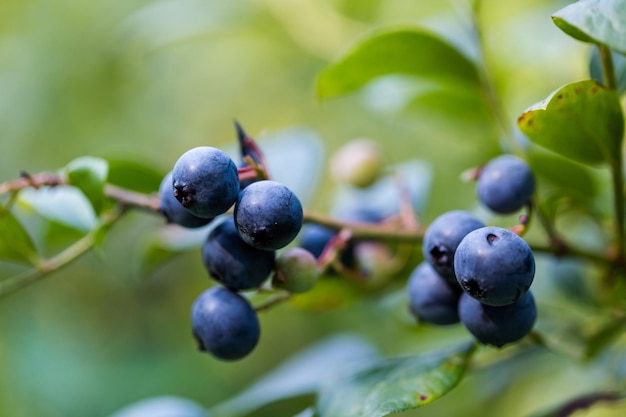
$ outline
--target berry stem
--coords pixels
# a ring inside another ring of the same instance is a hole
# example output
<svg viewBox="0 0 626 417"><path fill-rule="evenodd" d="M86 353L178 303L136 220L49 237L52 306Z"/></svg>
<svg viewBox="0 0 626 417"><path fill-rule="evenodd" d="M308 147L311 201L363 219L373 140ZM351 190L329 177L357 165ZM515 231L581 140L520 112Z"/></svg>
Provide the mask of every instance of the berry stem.
<svg viewBox="0 0 626 417"><path fill-rule="evenodd" d="M615 209L615 220L614 224L616 243L617 257L617 261L621 263L625 260L626 238L624 227L625 213L624 193L623 160L622 147L620 142L617 151L616 158L611 160L611 172L613 183L613 190ZM615 72L615 69L610 48L606 45L602 44L597 44L601 65L604 85L611 90L617 91L618 85Z"/></svg>
<svg viewBox="0 0 626 417"><path fill-rule="evenodd" d="M354 222L346 222L318 213L308 210L304 210L304 221L310 223L315 223L335 230L350 229L352 239L368 239L384 241L406 242L421 243L425 230L424 226L417 224L412 227L397 227L391 222L378 224Z"/></svg>
<svg viewBox="0 0 626 417"><path fill-rule="evenodd" d="M475 1L471 11L471 27L480 57L477 61L483 64L478 66L479 78L481 88L488 105L492 112L494 118L507 142L506 144L501 143L501 148L509 147L509 152L518 146L512 131L510 120L495 87L486 51L486 44L485 37L480 20L480 16L482 1Z"/></svg>
<svg viewBox="0 0 626 417"><path fill-rule="evenodd" d="M625 212L624 193L623 162L621 148L616 158L611 164L611 169L615 209L615 217L614 224L616 243L616 258L619 263L623 263L625 256L626 239L624 227Z"/></svg>
<svg viewBox="0 0 626 417"><path fill-rule="evenodd" d="M604 85L608 88L616 91L618 86L612 56L611 51L609 47L603 44L599 44L597 45L600 58Z"/></svg>
<svg viewBox="0 0 626 417"><path fill-rule="evenodd" d="M291 293L287 292L280 292L271 296L262 302L256 305L254 308L255 311L258 312L270 309L270 308L287 300L291 297Z"/></svg>

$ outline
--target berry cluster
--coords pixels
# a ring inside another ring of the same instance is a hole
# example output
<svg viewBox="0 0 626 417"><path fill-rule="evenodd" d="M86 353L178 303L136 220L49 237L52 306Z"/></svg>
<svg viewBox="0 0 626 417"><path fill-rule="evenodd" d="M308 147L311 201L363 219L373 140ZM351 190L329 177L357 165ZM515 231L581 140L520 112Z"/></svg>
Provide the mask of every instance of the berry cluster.
<svg viewBox="0 0 626 417"><path fill-rule="evenodd" d="M258 173L263 171L263 156L256 145L237 124L242 156L239 168L227 154L216 148L205 146L194 148L184 153L176 162L172 171L165 176L159 189L160 209L169 222L186 227L200 227L212 222L211 229L202 247L202 260L211 277L222 285L205 290L194 302L191 313L192 329L200 350L208 352L221 360L235 360L244 357L254 349L260 337L260 326L256 312L248 300L237 292L257 288L275 271L275 286L296 292L311 285L314 280L309 260L314 258L308 253L286 251L277 258L276 251L288 245L300 231L303 221L303 211L300 201L292 191L281 183L260 177ZM290 280L290 276L301 275L304 270L304 279ZM233 214L224 214L233 206Z"/></svg>
<svg viewBox="0 0 626 417"><path fill-rule="evenodd" d="M530 332L536 319L536 307L530 288L535 272L534 256L528 244L517 234L505 228L488 226L470 213L462 211L451 211L441 215L427 228L423 242L424 262L413 271L407 285L411 312L421 321L439 325L446 325L461 322L481 342L499 347L517 341ZM511 155L505 155L494 159L478 171L477 194L479 200L496 213L505 214L515 212L530 202L535 186L533 173L524 161Z"/></svg>

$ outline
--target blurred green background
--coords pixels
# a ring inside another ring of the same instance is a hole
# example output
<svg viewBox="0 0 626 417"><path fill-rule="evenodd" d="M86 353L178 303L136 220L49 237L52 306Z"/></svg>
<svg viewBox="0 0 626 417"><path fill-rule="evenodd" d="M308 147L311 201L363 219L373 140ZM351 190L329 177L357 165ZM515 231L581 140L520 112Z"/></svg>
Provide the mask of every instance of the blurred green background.
<svg viewBox="0 0 626 417"><path fill-rule="evenodd" d="M412 23L434 30L457 45L467 45L465 2L386 0L173 0L157 1L1 0L0 15L0 182L17 177L21 169L31 173L58 169L81 154L140 162L163 176L184 151L199 144L232 148L236 140L231 120L238 119L252 136L260 140L290 127L309 127L322 138L326 155L354 137L368 137L381 143L390 164L419 157L432 167L431 193L420 214L428 222L444 210L476 207L472 187L458 179L462 172L501 151L499 135L489 114L446 93L431 100L413 100L382 84L341 98L320 102L315 99L315 76L357 37L373 28ZM146 275L138 274L137 260L147 236L163 226L161 218L135 212L113 228L100 256L90 254L41 282L0 300L0 416L103 417L135 400L162 395L184 396L208 407L226 400L295 352L326 335L347 331L362 335L384 354L407 354L468 337L462 329L416 329L384 307L384 297L371 296L328 312L300 311L287 304L261 314L262 340L253 354L238 363L223 363L198 352L190 334L189 311L192 301L210 284L197 251L189 251ZM483 1L483 23L490 69L512 125L523 110L565 83L587 78L588 47L569 39L552 24L549 15L569 2L561 1L488 1ZM479 372L437 405L416 411L414 415L522 415L571 396L581 388L577 377L586 373L568 360L537 351L498 374L493 370ZM329 210L333 186L321 161L321 179L305 206L322 211ZM253 415L291 416L312 401L308 398L266 408ZM533 379L521 370L534 366L541 372ZM515 413L506 412L513 402L523 404ZM520 378L514 389L507 390L514 377Z"/></svg>

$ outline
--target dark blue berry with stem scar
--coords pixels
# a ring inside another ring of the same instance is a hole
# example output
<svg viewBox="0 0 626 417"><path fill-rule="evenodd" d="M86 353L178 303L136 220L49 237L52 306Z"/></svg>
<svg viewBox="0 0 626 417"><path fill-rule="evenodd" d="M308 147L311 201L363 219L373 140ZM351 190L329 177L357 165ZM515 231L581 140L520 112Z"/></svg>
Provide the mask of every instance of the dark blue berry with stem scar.
<svg viewBox="0 0 626 417"><path fill-rule="evenodd" d="M177 160L172 171L174 192L175 197L184 207L197 216L201 217L212 218L227 211L236 200L239 192L239 181L237 167L229 156L221 150L212 147L205 146L193 148L186 152Z"/></svg>
<svg viewBox="0 0 626 417"><path fill-rule="evenodd" d="M458 311L458 303L462 290L456 285L448 282L438 275L431 265L427 262L423 262L414 269L410 276L407 287L410 311L418 320L438 325L447 325L459 322Z"/></svg>
<svg viewBox="0 0 626 417"><path fill-rule="evenodd" d="M456 283L456 278L454 268L454 258L457 247L466 234L474 230L485 226L483 222L470 213L464 211L457 210L443 213L431 223L425 233L423 241L423 255L425 260L430 263L438 274L450 283Z"/></svg>
<svg viewBox="0 0 626 417"><path fill-rule="evenodd" d="M535 179L532 171L525 161L513 155L503 155L489 161L480 171L476 186L476 191L478 199L486 206L497 213L504 214L508 214L513 213L519 210L530 201L535 190Z"/></svg>
<svg viewBox="0 0 626 417"><path fill-rule="evenodd" d="M296 195L288 188L279 182L268 180L263 180L251 184L242 190L235 206L234 217L236 226L240 236L247 243L257 248L267 250L274 250L284 247L294 239L302 227L303 217L302 205Z"/></svg>
<svg viewBox="0 0 626 417"><path fill-rule="evenodd" d="M536 305L531 292L529 291L517 301L506 306L497 307L485 305L467 294L462 294L459 303L459 316L461 321L473 336L482 343L499 347L520 340L530 332L536 320L537 314Z"/></svg>
<svg viewBox="0 0 626 417"><path fill-rule="evenodd" d="M174 197L172 181L172 174L170 171L163 179L159 188L159 209L166 218L169 223L174 223L187 228L195 228L203 226L209 223L213 219L209 218L204 218L196 216L182 206L178 200Z"/></svg>
<svg viewBox="0 0 626 417"><path fill-rule="evenodd" d="M535 275L535 263L532 251L527 243L519 236L507 229L493 226L488 226L468 233L457 248L454 262L454 266L458 282L465 292L485 304L495 306L501 306L511 304L523 296L529 289Z"/></svg>
<svg viewBox="0 0 626 417"><path fill-rule="evenodd" d="M202 259L207 270L213 278L228 288L236 291L256 288L268 278L275 265L275 251L260 250L249 245L241 239L235 227L232 216L228 216L210 232L202 248Z"/></svg>
<svg viewBox="0 0 626 417"><path fill-rule="evenodd" d="M260 326L256 312L247 300L238 294L228 289L217 286L204 291L195 301L192 307L191 316L193 334L198 344L199 350L207 352L219 359L228 361L241 359L250 353L258 343L260 336Z"/></svg>

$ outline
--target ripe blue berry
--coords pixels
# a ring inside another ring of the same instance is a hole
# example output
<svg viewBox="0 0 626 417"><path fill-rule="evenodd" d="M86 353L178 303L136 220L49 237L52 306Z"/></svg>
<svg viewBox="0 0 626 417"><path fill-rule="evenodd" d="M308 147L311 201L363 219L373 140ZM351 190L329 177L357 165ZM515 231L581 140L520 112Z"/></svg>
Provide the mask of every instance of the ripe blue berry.
<svg viewBox="0 0 626 417"><path fill-rule="evenodd" d="M178 200L174 196L172 181L172 174L170 171L163 179L159 188L159 209L170 223L174 223L187 228L196 228L207 224L213 219L209 218L204 218L196 216L182 206Z"/></svg>
<svg viewBox="0 0 626 417"><path fill-rule="evenodd" d="M474 230L485 226L483 222L471 214L464 211L456 210L442 214L434 220L425 232L423 243L423 255L425 260L430 263L438 274L450 283L456 283L456 278L454 268L454 258L457 247L466 234Z"/></svg>
<svg viewBox="0 0 626 417"><path fill-rule="evenodd" d="M199 350L207 352L222 360L235 360L240 359L249 354L257 344L260 337L260 327L257 315L255 311L247 300L236 293L223 287L212 287L201 294L195 301L192 307L191 317L193 334L198 343Z"/></svg>
<svg viewBox="0 0 626 417"><path fill-rule="evenodd" d="M464 291L484 304L495 306L501 306L513 303L527 292L533 280L535 271L535 263L532 251L526 242L516 234L504 228L490 226L474 230L466 235L457 248L454 263L457 280Z"/></svg>
<svg viewBox="0 0 626 417"><path fill-rule="evenodd" d="M197 216L201 217L212 218L227 211L236 200L239 192L239 182L237 168L229 156L222 151L212 147L205 146L193 148L186 152L177 160L172 171L174 192L175 197L184 207Z"/></svg>
<svg viewBox="0 0 626 417"><path fill-rule="evenodd" d="M528 334L536 321L537 314L536 305L531 292L527 292L524 296L515 302L506 306L497 307L485 305L467 294L462 294L459 303L459 316L461 321L470 332L482 343L500 347L506 344L516 342Z"/></svg>
<svg viewBox="0 0 626 417"><path fill-rule="evenodd" d="M315 258L319 258L325 248L330 241L337 233L337 232L329 228L313 223L304 226L299 234L299 246L304 249L310 252Z"/></svg>
<svg viewBox="0 0 626 417"><path fill-rule="evenodd" d="M505 214L509 214L520 210L524 205L530 201L535 189L535 180L531 169L525 161L513 155L503 155L489 161L481 170L476 186L476 191L478 199L485 205L496 213Z"/></svg>
<svg viewBox="0 0 626 417"><path fill-rule="evenodd" d="M267 278L274 267L275 257L275 252L257 249L245 243L240 237L234 225L233 218L229 216L214 228L209 234L202 248L202 258L205 266L211 276L228 288L236 291L256 288Z"/></svg>
<svg viewBox="0 0 626 417"><path fill-rule="evenodd" d="M235 206L234 217L238 232L245 242L257 248L267 250L274 250L284 247L294 239L302 227L303 217L302 205L296 195L284 185L275 181L263 180L249 185L242 190Z"/></svg>
<svg viewBox="0 0 626 417"><path fill-rule="evenodd" d="M458 285L451 284L439 276L429 263L423 262L414 269L408 281L407 288L410 310L417 319L426 322L438 325L445 325L457 323L459 321L458 312L458 301L462 292Z"/></svg>

